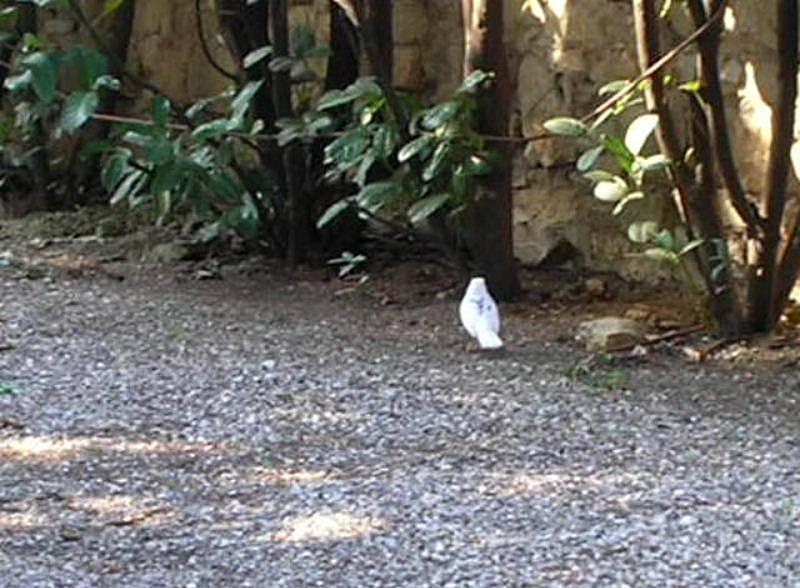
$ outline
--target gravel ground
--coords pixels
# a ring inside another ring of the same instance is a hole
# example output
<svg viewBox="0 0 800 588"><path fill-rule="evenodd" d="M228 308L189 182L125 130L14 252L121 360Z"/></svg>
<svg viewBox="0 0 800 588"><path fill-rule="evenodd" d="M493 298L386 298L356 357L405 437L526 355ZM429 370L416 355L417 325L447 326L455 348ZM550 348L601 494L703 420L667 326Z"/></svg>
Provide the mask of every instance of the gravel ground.
<svg viewBox="0 0 800 588"><path fill-rule="evenodd" d="M107 278L26 280L11 268L0 269L0 343L14 342L15 348L0 352L0 384L18 391L0 394L0 586L5 587L382 587L651 586L655 587L800 586L800 461L797 375L789 369L754 377L651 358L627 369L626 389L605 392L565 379L564 372L580 355L574 347L542 340L534 322L510 317L506 331L510 350L500 357L465 354L452 299L386 307L356 297L334 296L335 285L265 276L178 282L175 277L134 275L120 283Z"/></svg>

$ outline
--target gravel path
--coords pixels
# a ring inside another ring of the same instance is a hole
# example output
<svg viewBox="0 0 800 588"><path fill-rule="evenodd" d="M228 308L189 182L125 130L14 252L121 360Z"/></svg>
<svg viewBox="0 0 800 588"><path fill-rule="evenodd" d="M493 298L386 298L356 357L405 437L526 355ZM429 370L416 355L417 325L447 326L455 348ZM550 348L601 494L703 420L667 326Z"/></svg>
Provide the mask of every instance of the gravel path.
<svg viewBox="0 0 800 588"><path fill-rule="evenodd" d="M0 344L11 339L17 347L0 353L0 384L19 392L0 394L0 587L78 587L515 587L519 586L800 587L800 433L797 420L798 376L786 370L759 379L651 362L629 368L627 390L608 393L568 381L562 374L578 355L569 347L536 339L536 325L511 317L507 331L511 351L499 358L466 354L455 321L453 300L387 308L332 293L336 285L264 277L178 283L170 277L28 281L0 267Z"/></svg>

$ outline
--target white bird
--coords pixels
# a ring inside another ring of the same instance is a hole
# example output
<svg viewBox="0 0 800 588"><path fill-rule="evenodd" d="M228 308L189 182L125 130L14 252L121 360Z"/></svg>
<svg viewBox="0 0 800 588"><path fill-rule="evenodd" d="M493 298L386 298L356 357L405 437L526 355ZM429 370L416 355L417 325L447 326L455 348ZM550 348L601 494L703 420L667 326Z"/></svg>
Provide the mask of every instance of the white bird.
<svg viewBox="0 0 800 588"><path fill-rule="evenodd" d="M481 277L476 277L471 279L459 307L460 321L471 337L476 338L481 349L499 349L503 347L503 343L499 336L500 326L500 318L497 305L487 289L485 279Z"/></svg>

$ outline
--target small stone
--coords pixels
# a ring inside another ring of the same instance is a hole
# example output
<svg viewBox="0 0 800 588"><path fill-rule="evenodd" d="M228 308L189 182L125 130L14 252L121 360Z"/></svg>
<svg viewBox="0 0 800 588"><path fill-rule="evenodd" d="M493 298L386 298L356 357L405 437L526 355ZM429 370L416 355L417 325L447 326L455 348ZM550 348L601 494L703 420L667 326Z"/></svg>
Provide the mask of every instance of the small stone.
<svg viewBox="0 0 800 588"><path fill-rule="evenodd" d="M190 248L183 242L173 242L160 244L154 247L150 252L149 257L152 261L164 263L179 261L186 259L190 256Z"/></svg>
<svg viewBox="0 0 800 588"><path fill-rule="evenodd" d="M599 351L606 351L629 345L634 345L640 342L644 334L642 326L636 321L626 318L612 316L582 322L578 327L577 340L583 342L587 350L592 352Z"/></svg>
<svg viewBox="0 0 800 588"><path fill-rule="evenodd" d="M590 294L594 296L602 297L606 293L607 289L607 284L602 278L594 277L585 280L584 285L586 291Z"/></svg>

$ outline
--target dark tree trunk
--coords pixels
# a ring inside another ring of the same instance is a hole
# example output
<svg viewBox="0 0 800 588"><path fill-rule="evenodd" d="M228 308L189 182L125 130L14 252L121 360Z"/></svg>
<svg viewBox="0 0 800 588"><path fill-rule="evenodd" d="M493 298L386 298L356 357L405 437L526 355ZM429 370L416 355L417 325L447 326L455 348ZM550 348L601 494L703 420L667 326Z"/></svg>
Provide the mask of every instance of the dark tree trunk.
<svg viewBox="0 0 800 588"><path fill-rule="evenodd" d="M758 263L758 272L750 308L751 326L754 331L769 331L777 324L789 294L797 278L796 262L791 258L798 255L798 244L793 237L785 247L782 261L778 266L778 255L783 242L782 229L787 198L787 186L794 125L797 94L798 54L798 0L782 0L777 8L779 63L778 78L780 93L777 104L773 106L772 121L773 133L767 172L766 225L761 254Z"/></svg>
<svg viewBox="0 0 800 588"><path fill-rule="evenodd" d="M304 189L305 165L304 147L295 141L284 147L282 156L285 178L288 219L288 235L286 257L290 265L296 265L306 260L313 233L312 214L309 195ZM269 18L271 26L274 58L289 57L289 37L287 0L269 0ZM272 88L275 113L278 118L289 118L294 116L292 101L292 84L289 71L274 71L272 75Z"/></svg>
<svg viewBox="0 0 800 588"><path fill-rule="evenodd" d="M105 49L111 52L109 61L111 74L118 78L122 79L135 16L136 0L128 0L105 21L101 32L105 39ZM67 205L88 203L94 189L99 188L99 176L100 160L93 156L76 161L75 172L71 179L75 184L72 190L74 202L64 203ZM107 138L111 125L107 122L93 120L86 124L74 149L77 156L84 145ZM98 111L104 113L114 113L119 95L114 92L102 92Z"/></svg>
<svg viewBox="0 0 800 588"><path fill-rule="evenodd" d="M688 227L694 236L704 240L703 251L696 256L709 295L711 310L722 332L727 335L737 334L743 329L741 308L738 302L731 272L725 266L715 273L709 259L727 250L720 214L716 204L716 187L714 153L705 113L698 104L692 104L692 131L697 157L701 164L699 183L683 157L684 150L677 137L676 127L666 101L663 83L663 74L660 70L652 74L650 87L647 92L648 108L659 115L657 135L661 151L673 162L671 173L680 198ZM645 71L661 57L657 26L658 12L653 0L633 0L640 68Z"/></svg>
<svg viewBox="0 0 800 588"><path fill-rule="evenodd" d="M486 277L492 293L500 299L510 299L518 293L519 285L513 251L511 170L511 152L506 142L496 142L492 147L500 153L499 163L494 172L480 185L473 209L474 220L470 245L471 253L479 269ZM504 136L508 134L511 98L511 89L504 38L503 2L492 0L462 0L465 37L464 77L477 70L492 71L495 76L491 87L479 96L477 130L485 135Z"/></svg>
<svg viewBox="0 0 800 588"><path fill-rule="evenodd" d="M343 89L355 81L359 74L359 59L360 47L357 30L342 8L334 2L330 2L330 45L331 55L328 61L325 83L325 89Z"/></svg>

